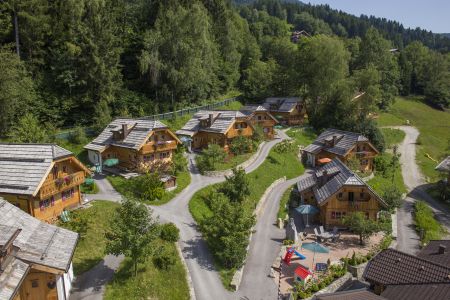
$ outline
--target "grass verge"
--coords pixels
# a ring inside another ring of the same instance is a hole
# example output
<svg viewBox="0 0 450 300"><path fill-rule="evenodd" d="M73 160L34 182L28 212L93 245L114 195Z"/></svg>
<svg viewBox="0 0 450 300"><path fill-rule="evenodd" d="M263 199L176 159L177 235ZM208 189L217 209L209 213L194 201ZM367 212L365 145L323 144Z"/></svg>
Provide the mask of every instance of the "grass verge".
<svg viewBox="0 0 450 300"><path fill-rule="evenodd" d="M81 192L87 194L97 194L99 191L99 189L96 183L94 182L93 184L89 185L85 184L81 184L80 187Z"/></svg>
<svg viewBox="0 0 450 300"><path fill-rule="evenodd" d="M386 148L391 148L395 145L400 144L404 139L405 135L404 131L398 129L386 128L381 128L381 131L384 137Z"/></svg>
<svg viewBox="0 0 450 300"><path fill-rule="evenodd" d="M159 244L165 248L169 252L171 256L176 257L176 262L167 269L158 269L154 264L152 259L147 259L147 261L138 265L138 273L135 278L133 274L133 265L131 260L127 258L122 262L113 279L106 287L104 298L105 300L146 299L167 299L182 300L190 298L189 289L186 278L186 273L178 254L174 243L167 242L160 240Z"/></svg>
<svg viewBox="0 0 450 300"><path fill-rule="evenodd" d="M67 223L60 223L59 226L80 232L80 226L76 226L82 222L79 221L85 221L87 225L87 229L85 234L79 241L74 254L73 260L74 272L76 276L90 269L100 262L105 255L104 253L106 245L105 233L109 226L109 221L111 216L119 205L119 204L107 201L93 201L91 207L74 211L71 214L71 221Z"/></svg>
<svg viewBox="0 0 450 300"><path fill-rule="evenodd" d="M421 240L422 244L426 244L431 240L440 240L446 233L445 228L435 219L434 214L432 210L425 202L421 201L417 201L414 206L415 210L415 217L414 215L416 225L416 229L419 233Z"/></svg>
<svg viewBox="0 0 450 300"><path fill-rule="evenodd" d="M439 179L439 175L435 168L438 162L442 160L448 153L448 145L450 138L450 113L438 110L431 107L424 103L421 98L415 97L406 98L398 97L395 103L393 104L389 113L382 113L376 122L381 126L404 125L408 119L411 125L416 127L421 132L417 143L418 145L416 159L419 166L423 174L427 177L429 182L434 182Z"/></svg>
<svg viewBox="0 0 450 300"><path fill-rule="evenodd" d="M304 167L299 161L297 155L297 151L285 153L278 153L272 149L265 161L259 168L247 175L248 177L251 193L245 204L252 209L254 209L265 191L274 181L284 176L288 179L301 175L304 171ZM205 202L205 198L216 188L221 184L215 184L207 187L197 192L192 198L189 203L189 209L198 225L206 218L213 217L215 213L210 210ZM226 288L229 288L235 270L225 268L217 264L216 268L219 272L223 283ZM305 141L310 137L301 137L299 134L294 143L298 146L300 141Z"/></svg>
<svg viewBox="0 0 450 300"><path fill-rule="evenodd" d="M289 213L289 204L288 206L289 201L291 198L293 190L295 186L296 185L293 185L285 191L280 201L279 205L279 209L277 214L277 218L282 218L280 219L285 220L286 217Z"/></svg>
<svg viewBox="0 0 450 300"><path fill-rule="evenodd" d="M401 166L399 165L394 171L393 173L389 172L385 175L380 172L374 171L374 178L370 179L367 183L381 196L382 196L386 188L392 185L394 185L398 188L401 193L405 193L407 192L406 188L404 184L403 177L401 171ZM387 153L383 153L382 156L386 156L390 160L393 154Z"/></svg>
<svg viewBox="0 0 450 300"><path fill-rule="evenodd" d="M158 206L167 203L175 197L179 193L190 184L191 180L190 175L188 171L184 171L177 174L177 187L172 191L168 192L166 191L162 198L158 200L152 201L146 201L146 204L154 205ZM132 187L127 179L126 179L121 176L107 176L108 181L109 181L116 191L125 196L125 197L133 195Z"/></svg>

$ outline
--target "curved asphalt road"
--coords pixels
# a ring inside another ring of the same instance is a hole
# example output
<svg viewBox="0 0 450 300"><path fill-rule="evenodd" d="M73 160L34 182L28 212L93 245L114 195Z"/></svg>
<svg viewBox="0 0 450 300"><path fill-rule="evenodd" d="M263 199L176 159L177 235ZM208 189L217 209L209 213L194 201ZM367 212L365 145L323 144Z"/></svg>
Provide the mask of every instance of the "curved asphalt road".
<svg viewBox="0 0 450 300"><path fill-rule="evenodd" d="M419 132L415 127L407 126L396 126L391 128L399 129L405 132L405 138L398 149L401 154L400 161L402 169L402 174L408 193L403 206L398 210L397 217L397 249L407 253L414 254L419 251L419 246L420 240L416 232L412 214L414 210L414 205L415 201L420 200L426 201L433 211L437 220L443 224L450 233L450 209L435 200L426 193L426 183L416 162L416 144Z"/></svg>
<svg viewBox="0 0 450 300"><path fill-rule="evenodd" d="M151 206L155 216L159 217L162 222L173 222L180 230L180 239L179 244L193 284L196 299L236 299L238 293L252 295L255 290L263 288L268 282L261 282L249 288L243 287L237 294L226 290L223 286L218 273L213 266L213 260L192 216L189 211L188 204L194 194L201 189L209 185L224 181L226 177L210 177L201 175L195 165L194 155L188 155L188 165L191 176L191 184L167 204L160 206ZM87 299L92 300L102 299L103 294L106 283L111 280L114 272L123 258L108 255L95 267L77 278L74 284L74 289L70 297L71 300ZM258 268L264 264L269 268L276 255L276 251L272 251L269 259L254 260L253 257L261 255L258 248L251 247L244 275L244 282L246 277L253 278L252 272L259 274ZM106 178L95 178L101 193L87 197L91 200L107 200L117 202L121 200L121 196L110 184ZM245 169L246 174L256 170L265 160L273 146L282 140L288 138L284 132L278 131L279 138L266 143L262 147L257 159ZM264 227L270 228L267 233L276 231L276 227L271 224L274 222L264 223L263 219L271 218L275 220L273 216L266 216L266 211L276 214L279 205L270 203L271 210L266 210L258 221L257 228ZM256 242L265 244L264 240L265 235L261 234L253 236L252 244ZM287 187L277 195L279 200ZM276 287L271 289L271 294L276 293ZM279 190L277 186L272 194ZM275 286L272 279L272 286Z"/></svg>

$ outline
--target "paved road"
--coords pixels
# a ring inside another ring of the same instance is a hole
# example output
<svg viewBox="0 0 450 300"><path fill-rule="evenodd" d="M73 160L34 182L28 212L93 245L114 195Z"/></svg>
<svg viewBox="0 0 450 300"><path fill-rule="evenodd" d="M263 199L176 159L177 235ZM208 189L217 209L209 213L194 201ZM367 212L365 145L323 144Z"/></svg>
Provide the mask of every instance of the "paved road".
<svg viewBox="0 0 450 300"><path fill-rule="evenodd" d="M159 217L162 222L173 222L180 230L180 239L179 243L192 280L196 299L236 299L234 294L224 288L219 276L213 265L213 260L192 216L189 211L188 205L190 200L195 193L206 186L224 181L226 177L209 177L201 175L195 165L194 155L190 154L188 158L188 167L191 174L191 184L167 204L160 206L151 206L155 215ZM122 260L122 257L107 256L97 266L77 278L74 284L74 288L70 300L79 300L83 299L96 300L102 299L105 285L112 279L112 275ZM90 200L108 200L116 202L120 201L122 197L110 184L104 177L98 177L96 181L100 191L98 195L92 195ZM288 136L283 132L279 130L280 139L273 140L263 145L256 160L244 170L248 173L254 171L264 162L272 147Z"/></svg>
<svg viewBox="0 0 450 300"><path fill-rule="evenodd" d="M281 248L282 242L285 236L285 229L279 229L276 225L276 219L280 201L285 191L299 180L299 177L277 184L269 195L263 207L262 213L258 219L250 245L249 255L245 266L241 285L237 294L242 299L272 299L277 299L278 291L278 286L273 278L268 277L271 267Z"/></svg>
<svg viewBox="0 0 450 300"><path fill-rule="evenodd" d="M169 221L175 223L180 230L180 239L179 243L191 277L193 284L195 295L198 300L209 299L236 299L236 295L225 289L221 281L218 273L213 266L213 261L206 244L201 235L194 220L189 211L188 204L195 192L209 185L224 181L225 177L209 177L200 175L195 165L193 156L189 155L189 167L191 175L191 184L167 204L160 206L152 207L155 213L160 216L161 221ZM264 161L273 146L278 143L282 139L277 139L267 143L263 146L257 159L244 170L248 173L258 168ZM280 136L283 140L287 136L281 131Z"/></svg>
<svg viewBox="0 0 450 300"><path fill-rule="evenodd" d="M420 200L426 201L432 209L437 219L450 231L450 210L435 200L426 193L426 183L416 162L416 142L420 132L416 128L409 126L397 126L392 128L400 129L405 132L405 140L400 144L398 149L401 154L400 161L402 169L402 174L408 193L403 206L398 210L397 219L398 225L397 249L412 254L416 253L419 249L419 238L416 232L412 214L415 201Z"/></svg>

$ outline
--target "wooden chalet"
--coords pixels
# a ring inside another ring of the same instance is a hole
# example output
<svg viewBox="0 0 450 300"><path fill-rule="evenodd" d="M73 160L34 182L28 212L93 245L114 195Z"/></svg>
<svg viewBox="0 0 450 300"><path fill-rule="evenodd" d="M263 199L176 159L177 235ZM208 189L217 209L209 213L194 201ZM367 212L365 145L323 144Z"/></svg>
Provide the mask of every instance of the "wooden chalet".
<svg viewBox="0 0 450 300"><path fill-rule="evenodd" d="M266 138L270 139L274 139L275 133L274 126L279 123L270 113L267 109L260 105L247 105L239 109L241 113L247 116L247 117L252 123L254 127L258 126L262 128L263 131Z"/></svg>
<svg viewBox="0 0 450 300"><path fill-rule="evenodd" d="M217 144L224 148L227 152L231 143L234 138L239 136L252 137L254 132L254 128L251 120L240 111L199 111L182 128L175 133L180 136L185 137L191 140L190 146L192 150L200 150L208 147L209 144Z"/></svg>
<svg viewBox="0 0 450 300"><path fill-rule="evenodd" d="M351 132L334 129L328 129L318 136L314 142L303 149L303 155L307 165L314 167L337 157L345 163L354 158L358 159L360 164L359 171L372 171L374 167L374 157L378 155L379 151L374 147L366 137L358 133Z"/></svg>
<svg viewBox="0 0 450 300"><path fill-rule="evenodd" d="M173 154L177 147L181 142L171 130L166 125L159 121L140 119L116 119L107 126L94 140L84 147L88 152L89 160L94 164L101 168L107 160L116 160L119 168L126 170L137 170L140 164L171 163Z"/></svg>
<svg viewBox="0 0 450 300"><path fill-rule="evenodd" d="M290 97L286 98L267 98L262 106L267 110L282 124L291 126L294 125L301 125L306 115L306 108L303 101L297 97Z"/></svg>
<svg viewBox="0 0 450 300"><path fill-rule="evenodd" d="M17 207L0 198L0 300L23 300L28 299L51 300L65 300L69 298L73 277L72 259L78 239L78 234L74 232L42 222L26 213Z"/></svg>
<svg viewBox="0 0 450 300"><path fill-rule="evenodd" d="M369 261L364 271L363 276L364 280L368 282L372 291L386 299L393 300L403 299L414 300L435 300L450 299L450 253L447 249L450 245L450 241L432 241L416 255L408 254L391 248L382 251Z"/></svg>
<svg viewBox="0 0 450 300"><path fill-rule="evenodd" d="M356 174L351 171L348 167L337 158L317 169L311 174L304 175L297 183L297 187L300 197L300 204L308 204L317 207L320 213L316 216L318 221L327 227L343 226L342 219L346 216L354 212L363 212L368 219L376 220L378 213L386 204L377 193Z"/></svg>
<svg viewBox="0 0 450 300"><path fill-rule="evenodd" d="M80 185L84 183L86 176L91 172L69 151L54 144L10 144L0 143L0 196L31 215L41 220L50 222L56 219L63 210L79 205L81 201Z"/></svg>

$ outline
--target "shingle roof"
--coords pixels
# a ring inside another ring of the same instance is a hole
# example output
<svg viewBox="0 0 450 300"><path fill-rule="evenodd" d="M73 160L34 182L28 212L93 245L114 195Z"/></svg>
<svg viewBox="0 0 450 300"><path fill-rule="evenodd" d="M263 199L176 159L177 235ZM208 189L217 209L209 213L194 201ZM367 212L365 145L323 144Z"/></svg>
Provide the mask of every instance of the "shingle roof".
<svg viewBox="0 0 450 300"><path fill-rule="evenodd" d="M241 112L245 115L250 115L254 113L255 112L268 112L268 110L261 105L247 105L242 107L241 106L240 112Z"/></svg>
<svg viewBox="0 0 450 300"><path fill-rule="evenodd" d="M155 129L164 129L168 127L158 120L134 119L122 119L116 119L109 124L93 141L85 146L85 149L97 151L101 152L111 145L139 150L141 146L146 140L147 136ZM122 125L127 125L129 132L125 139L121 141L115 141L113 138L113 131L118 131L122 130Z"/></svg>
<svg viewBox="0 0 450 300"><path fill-rule="evenodd" d="M46 266L52 268L64 271L66 272L69 268L78 239L78 234L74 232L52 225L42 222L23 211L19 208L0 198L0 231L4 237L10 234L17 229L21 229L20 233L12 244L20 249L14 257L28 263Z"/></svg>
<svg viewBox="0 0 450 300"><path fill-rule="evenodd" d="M299 97L273 97L269 98L266 98L266 99L263 105L267 110L275 112L291 112L295 107L301 100ZM271 108L272 105L276 105L276 109Z"/></svg>
<svg viewBox="0 0 450 300"><path fill-rule="evenodd" d="M444 172L450 172L450 156L447 156L443 161L438 164L435 169Z"/></svg>
<svg viewBox="0 0 450 300"><path fill-rule="evenodd" d="M203 110L196 113L180 130L175 132L179 135L192 135L199 131L211 132L222 133L222 134L226 133L229 127L235 122L237 118L242 118L246 117L242 112L238 111L207 111ZM205 127L201 127L200 124L201 120L208 119L212 114L213 122L209 126Z"/></svg>
<svg viewBox="0 0 450 300"><path fill-rule="evenodd" d="M29 269L30 269L30 265L14 257L12 259L5 268L4 272L0 272L0 299L4 299L8 300L13 298L17 293L18 289L28 273Z"/></svg>
<svg viewBox="0 0 450 300"><path fill-rule="evenodd" d="M404 285L388 285L381 295L382 296L390 300L439 300L450 299L450 284L446 283L441 284L426 284Z"/></svg>
<svg viewBox="0 0 450 300"><path fill-rule="evenodd" d="M296 185L300 193L305 190L311 188L314 194L315 198L319 205L323 203L331 196L341 189L344 186L367 186L369 189L376 198L379 201L384 205L386 205L379 195L356 174L353 172L343 163L338 158L334 158L331 162L324 165L316 170L313 174L303 175ZM327 180L322 176L327 176Z"/></svg>
<svg viewBox="0 0 450 300"><path fill-rule="evenodd" d="M366 289L360 289L358 290L354 290L337 292L333 293L321 294L316 295L313 299L318 300L378 300L387 299L385 298L377 295L372 292L371 292Z"/></svg>
<svg viewBox="0 0 450 300"><path fill-rule="evenodd" d="M450 240L431 240L417 255L417 256L434 262L445 266L450 267ZM442 254L439 253L439 248L441 245L445 247L445 252Z"/></svg>
<svg viewBox="0 0 450 300"><path fill-rule="evenodd" d="M30 195L34 195L37 191L39 184L50 170L53 161L59 159L73 155L73 153L56 145L50 144L14 144L0 143L0 193L6 193Z"/></svg>
<svg viewBox="0 0 450 300"><path fill-rule="evenodd" d="M392 249L386 249L377 254L368 264L362 277L367 281L374 284L389 285L431 284L440 283L450 284L450 267L443 266L427 260L405 253Z"/></svg>
<svg viewBox="0 0 450 300"><path fill-rule="evenodd" d="M313 143L304 148L305 152L316 154L325 149L328 152L343 156L352 148L354 147L357 142L368 142L368 139L362 135L358 133L351 132L334 129L327 129L319 135ZM331 143L333 139L334 136L336 143L332 146L327 146L327 142Z"/></svg>

